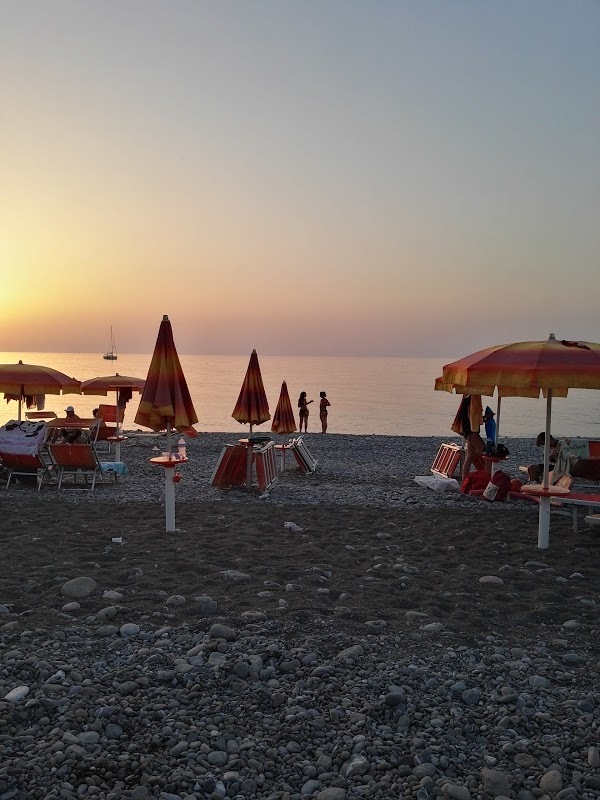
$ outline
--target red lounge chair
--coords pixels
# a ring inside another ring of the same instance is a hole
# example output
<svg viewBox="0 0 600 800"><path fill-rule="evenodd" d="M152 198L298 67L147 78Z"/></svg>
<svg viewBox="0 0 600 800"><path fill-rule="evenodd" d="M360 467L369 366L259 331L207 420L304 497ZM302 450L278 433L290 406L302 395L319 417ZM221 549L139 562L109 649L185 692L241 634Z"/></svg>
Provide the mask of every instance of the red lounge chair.
<svg viewBox="0 0 600 800"><path fill-rule="evenodd" d="M67 476L73 477L73 489L80 485L77 480L81 476L84 480L84 484L81 488L93 490L97 480L103 473L102 466L99 460L97 451L92 444L75 444L57 443L49 445L49 451L58 475L58 491L62 488L63 479ZM116 472L114 478L116 482ZM91 485L88 484L91 479Z"/></svg>
<svg viewBox="0 0 600 800"><path fill-rule="evenodd" d="M0 428L0 459L8 474L6 487L7 491L14 476L25 476L36 479L38 492L45 480L49 481L52 477L52 464L45 456L44 447L48 432L43 422L25 421L21 422L11 421Z"/></svg>

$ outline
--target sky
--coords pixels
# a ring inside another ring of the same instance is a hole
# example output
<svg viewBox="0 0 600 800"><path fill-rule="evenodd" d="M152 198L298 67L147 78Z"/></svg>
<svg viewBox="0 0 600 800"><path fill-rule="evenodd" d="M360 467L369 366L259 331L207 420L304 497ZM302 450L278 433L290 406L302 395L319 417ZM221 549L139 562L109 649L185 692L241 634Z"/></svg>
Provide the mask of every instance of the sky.
<svg viewBox="0 0 600 800"><path fill-rule="evenodd" d="M599 341L600 262L600 4L591 0L527 0L478 3L473 0L225 0L105 0L96 3L74 0L0 1L0 351L103 352L113 325L119 352L151 353L163 313L169 315L181 354L244 354L255 348L264 355L457 356L504 342L559 338Z"/></svg>

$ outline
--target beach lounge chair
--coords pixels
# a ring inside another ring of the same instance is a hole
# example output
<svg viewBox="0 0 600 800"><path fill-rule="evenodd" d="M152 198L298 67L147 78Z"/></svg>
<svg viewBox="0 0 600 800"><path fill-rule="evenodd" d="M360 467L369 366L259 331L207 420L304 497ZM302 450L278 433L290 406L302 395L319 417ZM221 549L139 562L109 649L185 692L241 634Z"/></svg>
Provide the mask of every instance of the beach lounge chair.
<svg viewBox="0 0 600 800"><path fill-rule="evenodd" d="M26 412L25 414L26 420L31 421L48 420L57 419L57 414L53 411L51 411L42 411Z"/></svg>
<svg viewBox="0 0 600 800"><path fill-rule="evenodd" d="M276 482L278 475L278 467L275 447L272 441L253 451L254 461L255 459L257 478L260 492L265 492Z"/></svg>
<svg viewBox="0 0 600 800"><path fill-rule="evenodd" d="M20 422L12 420L0 428L0 459L7 472L7 491L14 476L27 477L31 479L35 478L39 492L44 481L50 481L52 477L52 464L45 454L44 446L48 432L46 425L42 422L24 421Z"/></svg>
<svg viewBox="0 0 600 800"><path fill-rule="evenodd" d="M118 465L111 462L100 462L96 447L92 444L77 444L55 443L49 445L49 451L58 479L57 489L61 490L65 477L73 478L72 488L81 488L93 491L98 479L110 472L116 482L117 472L126 473L125 465ZM83 484L79 483L79 478L83 478Z"/></svg>
<svg viewBox="0 0 600 800"><path fill-rule="evenodd" d="M98 432L96 442L102 442L105 451L110 453L113 442L109 439L116 436L117 429L116 425L117 417L117 405L112 405L100 404L96 414L96 418L99 422ZM122 426L125 411L124 407L119 407L119 425ZM119 427L120 433L122 433L122 427ZM124 442L128 437L123 437Z"/></svg>
<svg viewBox="0 0 600 800"><path fill-rule="evenodd" d="M315 472L317 463L317 461L309 451L304 442L302 437L298 437L292 441L292 450L297 463L301 471L306 474Z"/></svg>

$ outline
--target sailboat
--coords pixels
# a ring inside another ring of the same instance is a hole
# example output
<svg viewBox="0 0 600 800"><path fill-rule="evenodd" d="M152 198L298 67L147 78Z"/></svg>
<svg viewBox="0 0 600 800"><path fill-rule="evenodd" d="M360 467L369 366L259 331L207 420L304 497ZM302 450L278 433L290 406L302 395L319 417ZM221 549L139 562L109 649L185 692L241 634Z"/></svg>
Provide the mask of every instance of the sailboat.
<svg viewBox="0 0 600 800"><path fill-rule="evenodd" d="M110 332L110 350L106 352L102 357L106 360L117 360L118 356L117 354L115 341L112 327L111 325Z"/></svg>

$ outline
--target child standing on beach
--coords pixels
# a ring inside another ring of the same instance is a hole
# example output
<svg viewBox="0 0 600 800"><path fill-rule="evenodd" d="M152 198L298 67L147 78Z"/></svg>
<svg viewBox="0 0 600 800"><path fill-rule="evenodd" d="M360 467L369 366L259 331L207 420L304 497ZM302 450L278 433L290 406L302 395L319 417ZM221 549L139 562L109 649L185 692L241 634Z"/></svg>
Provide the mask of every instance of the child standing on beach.
<svg viewBox="0 0 600 800"><path fill-rule="evenodd" d="M299 414L299 432L302 433L302 426L304 422L304 428L305 434L307 431L307 425L309 413L308 405L314 401L306 399L307 394L304 390L300 395L298 400Z"/></svg>
<svg viewBox="0 0 600 800"><path fill-rule="evenodd" d="M326 396L326 392L321 390L320 395L320 418L322 426L322 433L327 433L327 420L328 414L327 407L331 405L329 401Z"/></svg>

